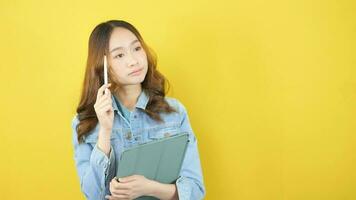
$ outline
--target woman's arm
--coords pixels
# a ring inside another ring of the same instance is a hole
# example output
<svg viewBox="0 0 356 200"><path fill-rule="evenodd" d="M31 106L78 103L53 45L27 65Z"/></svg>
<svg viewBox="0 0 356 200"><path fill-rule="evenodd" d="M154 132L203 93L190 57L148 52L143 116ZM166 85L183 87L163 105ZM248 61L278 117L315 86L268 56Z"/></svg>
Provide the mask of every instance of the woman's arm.
<svg viewBox="0 0 356 200"><path fill-rule="evenodd" d="M206 193L203 178L202 170L200 162L200 158L198 148L198 143L194 133L191 127L188 115L184 105L177 100L179 111L182 117L181 122L181 131L189 133L189 141L185 156L180 173L180 177L177 179L176 183L178 195L180 200L196 200L203 199Z"/></svg>
<svg viewBox="0 0 356 200"><path fill-rule="evenodd" d="M100 200L105 199L104 197L108 192L108 186L109 182L115 175L115 157L113 149L110 147L108 157L96 144L94 148L89 144L85 143L78 143L77 138L76 126L79 122L76 116L72 123L73 136L74 154L74 158L76 166L80 181L80 187L85 196L89 200Z"/></svg>
<svg viewBox="0 0 356 200"><path fill-rule="evenodd" d="M135 199L142 196L152 196L164 200L177 200L178 198L177 189L175 184L165 184L152 180L148 179L141 175L133 175L124 177L117 179L118 178L113 178L110 183L110 189L111 195L107 195L106 198L110 200L129 199Z"/></svg>
<svg viewBox="0 0 356 200"><path fill-rule="evenodd" d="M151 180L150 183L148 196L153 196L159 199L164 200L178 200L178 196L177 189L175 184L165 184L155 181Z"/></svg>

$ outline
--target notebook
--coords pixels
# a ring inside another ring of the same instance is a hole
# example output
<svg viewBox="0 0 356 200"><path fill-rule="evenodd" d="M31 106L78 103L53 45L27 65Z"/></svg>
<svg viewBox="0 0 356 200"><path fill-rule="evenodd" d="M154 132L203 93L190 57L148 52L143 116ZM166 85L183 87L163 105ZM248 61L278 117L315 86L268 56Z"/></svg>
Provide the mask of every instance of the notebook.
<svg viewBox="0 0 356 200"><path fill-rule="evenodd" d="M142 175L149 179L168 184L175 182L179 175L189 140L188 139L188 133L182 133L169 137L160 139L143 144L124 150L122 154L118 163L117 172L116 177L119 178L136 174L138 175ZM143 200L153 200L157 198L148 196L144 196L136 199Z"/></svg>

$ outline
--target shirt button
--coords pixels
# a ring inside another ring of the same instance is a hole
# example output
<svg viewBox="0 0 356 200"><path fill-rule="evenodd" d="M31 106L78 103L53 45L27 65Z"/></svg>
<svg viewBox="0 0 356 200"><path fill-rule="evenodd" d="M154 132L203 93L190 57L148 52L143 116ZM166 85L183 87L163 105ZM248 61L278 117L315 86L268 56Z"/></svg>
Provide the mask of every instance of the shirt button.
<svg viewBox="0 0 356 200"><path fill-rule="evenodd" d="M126 135L126 139L129 140L131 140L132 135L131 132L128 132Z"/></svg>

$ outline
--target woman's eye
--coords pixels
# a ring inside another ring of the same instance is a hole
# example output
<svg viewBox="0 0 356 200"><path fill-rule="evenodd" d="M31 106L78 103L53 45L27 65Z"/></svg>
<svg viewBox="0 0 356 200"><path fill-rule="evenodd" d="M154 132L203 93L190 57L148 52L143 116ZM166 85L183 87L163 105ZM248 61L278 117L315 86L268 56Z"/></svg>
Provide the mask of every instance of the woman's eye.
<svg viewBox="0 0 356 200"><path fill-rule="evenodd" d="M123 54L119 54L114 57L116 58L121 57L119 58L123 57Z"/></svg>
<svg viewBox="0 0 356 200"><path fill-rule="evenodd" d="M141 50L141 47L139 46L134 49L137 51Z"/></svg>

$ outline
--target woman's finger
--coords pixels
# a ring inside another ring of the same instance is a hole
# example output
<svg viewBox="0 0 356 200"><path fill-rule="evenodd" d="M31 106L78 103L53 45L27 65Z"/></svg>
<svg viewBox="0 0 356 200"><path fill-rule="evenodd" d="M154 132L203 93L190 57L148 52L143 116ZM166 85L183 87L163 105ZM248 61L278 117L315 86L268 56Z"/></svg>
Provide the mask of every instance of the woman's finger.
<svg viewBox="0 0 356 200"><path fill-rule="evenodd" d="M128 198L120 198L120 199L116 197L110 195L106 195L105 198L109 200L120 200L125 199L125 200Z"/></svg>
<svg viewBox="0 0 356 200"><path fill-rule="evenodd" d="M101 86L98 90L97 95L97 100L103 96L104 94L104 90L112 85L111 84L110 82L109 84L105 85L105 84Z"/></svg>
<svg viewBox="0 0 356 200"><path fill-rule="evenodd" d="M103 102L99 105L95 107L97 108L95 109L100 110L103 108L108 106L112 106L112 102L110 101L105 101L107 102Z"/></svg>
<svg viewBox="0 0 356 200"><path fill-rule="evenodd" d="M121 195L128 196L128 191L130 190L118 190L114 189L110 191L112 195L116 195L114 196Z"/></svg>
<svg viewBox="0 0 356 200"><path fill-rule="evenodd" d="M111 94L110 96L103 95L105 96L103 96L100 98L95 102L95 106L99 106L100 105L104 102L107 101L112 102Z"/></svg>
<svg viewBox="0 0 356 200"><path fill-rule="evenodd" d="M119 195L113 194L110 196L114 196L113 197L121 200L124 199L129 199L129 196L127 195Z"/></svg>
<svg viewBox="0 0 356 200"><path fill-rule="evenodd" d="M100 99L104 99L111 98L111 93L110 89L107 89L110 87L104 87L106 88L102 88L104 89L108 92L104 93L101 93L105 90L99 91L98 90L97 99L96 101L98 102Z"/></svg>
<svg viewBox="0 0 356 200"><path fill-rule="evenodd" d="M108 87L108 85L104 85L106 84L103 85L99 88L97 92L97 96L98 98L104 95L103 91L106 90L104 89Z"/></svg>
<svg viewBox="0 0 356 200"><path fill-rule="evenodd" d="M140 178L142 176L138 175L130 175L132 176L128 176L120 178L120 181L118 182L124 183L134 181Z"/></svg>
<svg viewBox="0 0 356 200"><path fill-rule="evenodd" d="M128 186L123 184L123 183L118 182L118 181L115 177L110 183L110 184L113 188L115 190L122 190L129 189L129 188Z"/></svg>
<svg viewBox="0 0 356 200"><path fill-rule="evenodd" d="M113 186L115 190L130 190L131 188L131 186L129 184L125 183L116 182L118 183L114 184L113 185Z"/></svg>
<svg viewBox="0 0 356 200"><path fill-rule="evenodd" d="M111 102L112 104L112 100L111 95L109 96L105 95L103 96L96 101L94 106L96 107L100 107L100 105L106 102Z"/></svg>
<svg viewBox="0 0 356 200"><path fill-rule="evenodd" d="M113 111L113 109L111 105L106 105L108 106L105 106L100 109L98 109L99 114L100 113L104 113L109 111Z"/></svg>
<svg viewBox="0 0 356 200"><path fill-rule="evenodd" d="M111 96L111 92L109 88L110 86L110 85L104 90L107 92L104 92L104 95L109 96Z"/></svg>

